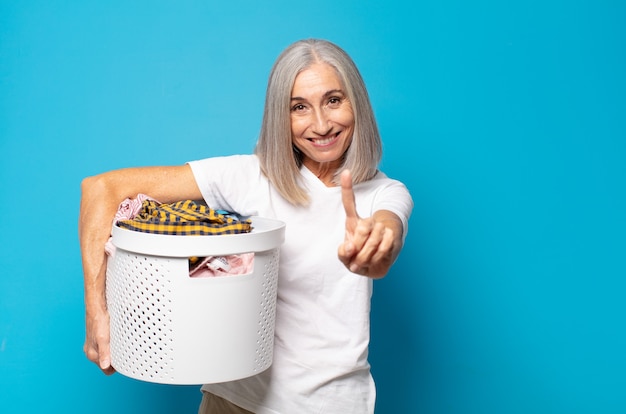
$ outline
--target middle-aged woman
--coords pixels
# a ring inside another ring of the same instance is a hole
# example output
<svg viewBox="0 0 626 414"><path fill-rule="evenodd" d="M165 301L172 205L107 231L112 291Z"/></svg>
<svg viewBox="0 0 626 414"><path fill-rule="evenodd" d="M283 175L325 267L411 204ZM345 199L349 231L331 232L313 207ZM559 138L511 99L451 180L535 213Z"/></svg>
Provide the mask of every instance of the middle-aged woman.
<svg viewBox="0 0 626 414"><path fill-rule="evenodd" d="M204 386L200 413L314 413L361 414L374 412L375 388L368 361L370 302L374 279L385 276L401 250L413 204L410 194L402 183L387 177L377 169L382 153L382 145L365 85L352 59L338 46L324 40L302 40L291 45L281 53L274 65L269 78L262 126L254 154L209 158L179 166L132 168L112 171L83 179L79 227L85 285L86 329L85 354L106 373L113 373L109 349L109 322L105 297L105 244L110 235L111 223L121 200L144 193L164 203L189 199L205 201L212 208L279 219L286 223L285 241L280 254L274 357L272 366L260 374L240 380Z"/></svg>

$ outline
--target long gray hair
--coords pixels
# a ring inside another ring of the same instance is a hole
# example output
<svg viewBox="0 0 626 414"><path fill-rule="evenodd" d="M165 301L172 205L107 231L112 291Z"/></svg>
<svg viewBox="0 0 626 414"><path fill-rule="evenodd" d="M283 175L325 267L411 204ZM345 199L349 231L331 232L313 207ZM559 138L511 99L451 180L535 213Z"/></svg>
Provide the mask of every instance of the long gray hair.
<svg viewBox="0 0 626 414"><path fill-rule="evenodd" d="M299 170L302 164L302 156L293 146L291 133L290 112L291 92L297 75L315 63L326 63L335 69L354 111L355 125L351 144L344 155L342 167L335 173L334 182L338 184L338 176L343 169L350 169L355 184L371 179L376 173L382 154L382 145L376 122L365 85L356 65L346 52L331 42L315 39L308 39L296 42L287 47L278 57L271 71L268 82L263 119L259 138L256 145L255 152L259 158L263 172L285 199L296 205L307 205L309 200L308 193L298 184Z"/></svg>

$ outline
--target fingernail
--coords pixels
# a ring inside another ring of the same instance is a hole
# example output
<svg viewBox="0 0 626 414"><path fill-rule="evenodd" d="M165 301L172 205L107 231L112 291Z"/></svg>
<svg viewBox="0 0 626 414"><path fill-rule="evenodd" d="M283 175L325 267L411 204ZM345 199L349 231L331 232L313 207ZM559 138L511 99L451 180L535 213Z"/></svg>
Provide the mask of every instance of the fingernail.
<svg viewBox="0 0 626 414"><path fill-rule="evenodd" d="M359 268L358 265L354 264L352 264L349 269L350 269L351 272L355 273L357 272Z"/></svg>

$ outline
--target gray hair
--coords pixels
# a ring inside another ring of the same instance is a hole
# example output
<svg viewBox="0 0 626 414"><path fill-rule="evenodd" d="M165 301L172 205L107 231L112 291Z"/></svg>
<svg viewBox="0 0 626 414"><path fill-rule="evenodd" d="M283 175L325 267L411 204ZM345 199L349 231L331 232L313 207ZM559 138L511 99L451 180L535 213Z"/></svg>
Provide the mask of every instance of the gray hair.
<svg viewBox="0 0 626 414"><path fill-rule="evenodd" d="M308 39L296 42L287 47L278 57L269 75L264 113L260 134L255 150L264 173L283 197L293 204L306 205L309 200L308 193L298 184L299 170L302 164L302 155L293 147L290 120L290 105L292 88L297 75L316 63L326 63L335 69L354 111L355 125L351 144L344 155L342 167L336 172L334 179L335 184L339 184L339 174L344 168L351 171L354 183L366 181L375 176L382 154L382 144L366 87L356 65L346 52L336 45L324 40Z"/></svg>

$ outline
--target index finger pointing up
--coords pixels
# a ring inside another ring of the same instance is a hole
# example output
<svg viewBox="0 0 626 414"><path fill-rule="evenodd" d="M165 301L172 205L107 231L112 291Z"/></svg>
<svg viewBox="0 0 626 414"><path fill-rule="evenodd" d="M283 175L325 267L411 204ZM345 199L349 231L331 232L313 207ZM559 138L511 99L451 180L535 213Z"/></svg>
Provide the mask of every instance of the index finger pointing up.
<svg viewBox="0 0 626 414"><path fill-rule="evenodd" d="M352 179L351 174L349 170L344 170L341 174L340 180L341 184L342 192L342 200L346 214L347 218L357 218L358 216L356 210L355 198L352 185Z"/></svg>

